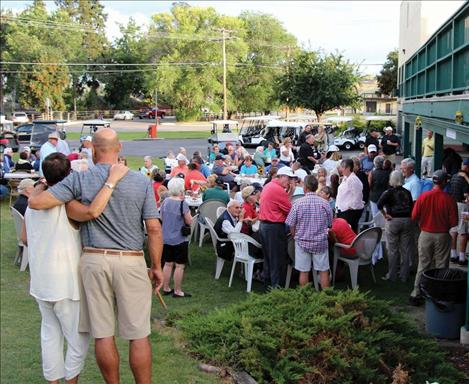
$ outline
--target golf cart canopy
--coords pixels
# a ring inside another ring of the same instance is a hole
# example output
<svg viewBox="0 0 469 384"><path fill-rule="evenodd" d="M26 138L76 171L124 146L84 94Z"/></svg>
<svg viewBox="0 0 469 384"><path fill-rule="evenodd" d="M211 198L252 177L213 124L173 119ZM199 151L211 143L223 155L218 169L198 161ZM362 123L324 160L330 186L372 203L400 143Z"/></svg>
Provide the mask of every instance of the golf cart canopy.
<svg viewBox="0 0 469 384"><path fill-rule="evenodd" d="M30 147L33 149L39 149L48 139L48 135L53 132L58 132L60 139L65 140L66 136L64 125L67 121L65 120L34 120L31 134Z"/></svg>
<svg viewBox="0 0 469 384"><path fill-rule="evenodd" d="M80 141L83 141L84 138L88 136L93 136L93 135L98 129L105 128L110 128L111 126L110 122L105 120L98 119L94 119L92 120L88 120L83 122L80 134Z"/></svg>
<svg viewBox="0 0 469 384"><path fill-rule="evenodd" d="M238 140L238 135L232 132L236 129L238 129L238 122L234 120L215 120L211 122L211 135L207 141L212 144L215 143L236 143Z"/></svg>

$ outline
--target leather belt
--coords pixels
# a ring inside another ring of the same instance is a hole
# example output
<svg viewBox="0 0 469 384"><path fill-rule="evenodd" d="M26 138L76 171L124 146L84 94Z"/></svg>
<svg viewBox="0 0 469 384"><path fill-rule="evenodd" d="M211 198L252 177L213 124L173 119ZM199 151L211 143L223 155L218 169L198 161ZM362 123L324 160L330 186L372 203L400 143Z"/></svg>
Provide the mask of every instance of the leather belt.
<svg viewBox="0 0 469 384"><path fill-rule="evenodd" d="M105 249L97 248L85 247L84 246L83 251L87 253L93 253L106 255L119 256L144 256L144 252L142 251L131 251L121 250Z"/></svg>

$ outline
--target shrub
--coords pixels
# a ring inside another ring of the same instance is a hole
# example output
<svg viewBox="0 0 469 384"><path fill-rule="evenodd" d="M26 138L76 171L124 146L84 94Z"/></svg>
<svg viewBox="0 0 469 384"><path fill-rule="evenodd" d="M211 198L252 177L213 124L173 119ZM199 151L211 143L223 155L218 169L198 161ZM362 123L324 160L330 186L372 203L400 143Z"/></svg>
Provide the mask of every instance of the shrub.
<svg viewBox="0 0 469 384"><path fill-rule="evenodd" d="M396 311L386 302L373 299L357 291L340 291L328 290L318 293L309 287L293 290L277 290L265 295L252 295L247 301L202 316L195 314L175 322L181 327L189 344L189 349L208 362L247 371L260 383L388 383L392 381L391 375L396 368L406 371L414 383L423 383L427 380L448 383L460 383L461 375L453 366L445 361L445 355L434 341L419 333L414 325L403 314Z"/></svg>

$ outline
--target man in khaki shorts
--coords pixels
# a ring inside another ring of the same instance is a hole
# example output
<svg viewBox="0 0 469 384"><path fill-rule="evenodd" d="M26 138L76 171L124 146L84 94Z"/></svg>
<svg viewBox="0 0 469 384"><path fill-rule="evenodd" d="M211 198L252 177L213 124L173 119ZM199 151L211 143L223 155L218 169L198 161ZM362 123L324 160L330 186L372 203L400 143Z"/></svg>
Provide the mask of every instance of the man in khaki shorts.
<svg viewBox="0 0 469 384"><path fill-rule="evenodd" d="M47 209L67 202L68 216L75 220L84 222L81 228L82 243L84 247L80 265L81 276L87 308L81 308L80 331L89 330L95 339L95 352L97 362L106 383L119 383L119 357L114 340L116 317L120 336L129 341L129 359L135 382L141 384L151 384L152 349L147 336L150 335L151 285L142 251L144 240L144 221L148 236L148 247L152 263L150 273L155 282L155 292L161 288L163 280L160 260L163 246L162 235L151 180L137 172L131 171L115 186L106 182L110 165L118 163L118 157L121 147L116 132L105 127L93 136L94 158L95 167L85 172L76 172L48 190L32 197L29 202L31 209ZM94 197L104 185L113 192L108 204L101 215L84 215L75 202L80 199L83 204L90 204Z"/></svg>

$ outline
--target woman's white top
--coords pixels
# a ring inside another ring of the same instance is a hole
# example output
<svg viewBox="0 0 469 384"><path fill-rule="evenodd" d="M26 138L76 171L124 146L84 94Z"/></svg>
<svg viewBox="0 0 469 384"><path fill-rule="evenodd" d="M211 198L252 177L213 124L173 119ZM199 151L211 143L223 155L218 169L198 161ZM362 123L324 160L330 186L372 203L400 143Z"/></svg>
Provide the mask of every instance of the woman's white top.
<svg viewBox="0 0 469 384"><path fill-rule="evenodd" d="M286 146L282 145L280 148L280 161L289 162L290 162L294 161L294 157L293 152L291 148L287 148ZM283 153L285 152L288 151L288 156L285 156Z"/></svg>
<svg viewBox="0 0 469 384"><path fill-rule="evenodd" d="M66 213L65 204L46 210L36 210L28 208L25 213L25 221L28 245L28 253L30 273L30 294L37 299L45 301L59 301L65 299L80 300L78 266L81 253L81 243L79 229L74 228L70 223Z"/></svg>

